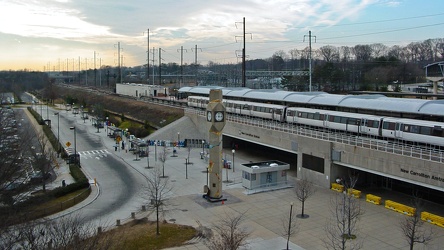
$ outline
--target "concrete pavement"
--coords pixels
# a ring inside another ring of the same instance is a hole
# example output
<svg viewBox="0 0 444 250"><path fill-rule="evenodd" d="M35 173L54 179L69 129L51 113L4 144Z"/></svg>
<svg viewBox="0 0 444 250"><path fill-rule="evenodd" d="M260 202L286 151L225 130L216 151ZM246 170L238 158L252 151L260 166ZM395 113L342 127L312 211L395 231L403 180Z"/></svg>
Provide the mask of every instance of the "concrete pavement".
<svg viewBox="0 0 444 250"><path fill-rule="evenodd" d="M300 213L301 204L297 199L292 188L258 193L249 195L241 184L241 171L228 170L229 183L223 183L223 196L228 199L223 203L209 203L202 198L203 187L206 183L206 172L207 162L200 158L201 148L192 148L190 152L190 160L191 164L185 165L185 160L188 156L188 150L184 148L179 148L174 158L172 148L168 148L168 157L165 163L165 172L174 188L168 212L165 216L165 220L169 222L197 227L201 225L209 227L228 214L245 214L244 228L250 233L248 249L270 250L275 249L286 249L286 239L282 236L284 231L283 220L288 220L290 209L290 203L294 202L293 213ZM406 249L408 245L401 232L399 223L406 216L377 205L365 202L361 197L361 205L364 212L359 222L358 240L362 240L364 249ZM331 216L330 201L337 193L331 190L321 188L317 188L317 192L305 202L305 212L310 218L297 220L299 231L290 238L290 249L327 249L322 241L326 238L325 227ZM106 135L106 128L97 133L97 128L90 125L88 131L100 136L109 154L114 154L140 172L146 175L151 174L152 169L147 168L149 161L150 167L162 168L162 164L155 156L155 152L159 153L162 147L149 146L149 159L136 157L131 151L122 150L114 151L114 141ZM186 131L194 131L192 137L199 139L199 135L191 122L184 117L180 122L176 122L154 133L148 139L174 140L178 131L182 139L189 138ZM444 242L444 229L427 223L424 228L434 229L434 239L428 246L416 245L415 249L441 249ZM236 166L243 163L267 160L258 155L249 154L240 149L236 150L235 159ZM172 249L176 250L207 249L201 240L193 240L190 244ZM94 196L101 190L94 186L92 196L83 202L65 212L73 211L94 200ZM383 199L404 199L401 195L387 193ZM434 204L427 205L435 211L444 211L442 206ZM223 155L229 159L232 157L231 149L224 149ZM222 180L226 180L227 172L224 168ZM100 177L90 176L91 180L96 177L100 188ZM89 154L80 153L82 157L94 157ZM289 180L297 181L290 173ZM134 211L129 206L128 216ZM61 172L63 176L63 163Z"/></svg>

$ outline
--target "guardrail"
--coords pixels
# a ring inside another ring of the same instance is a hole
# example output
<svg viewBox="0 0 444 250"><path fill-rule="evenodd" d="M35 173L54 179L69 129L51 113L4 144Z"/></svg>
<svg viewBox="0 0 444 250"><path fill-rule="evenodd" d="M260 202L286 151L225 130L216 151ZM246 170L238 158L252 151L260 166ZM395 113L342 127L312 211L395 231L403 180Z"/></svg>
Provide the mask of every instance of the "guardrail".
<svg viewBox="0 0 444 250"><path fill-rule="evenodd" d="M293 134L334 142L376 150L430 161L444 163L444 151L435 148L408 144L401 141L383 140L369 136L361 135L357 135L340 131L325 129L314 128L309 126L279 122L270 120L253 118L251 117L238 115L228 114L225 120L232 122L271 130L280 131ZM205 116L205 111L197 108L186 108L184 113L195 114L201 116Z"/></svg>

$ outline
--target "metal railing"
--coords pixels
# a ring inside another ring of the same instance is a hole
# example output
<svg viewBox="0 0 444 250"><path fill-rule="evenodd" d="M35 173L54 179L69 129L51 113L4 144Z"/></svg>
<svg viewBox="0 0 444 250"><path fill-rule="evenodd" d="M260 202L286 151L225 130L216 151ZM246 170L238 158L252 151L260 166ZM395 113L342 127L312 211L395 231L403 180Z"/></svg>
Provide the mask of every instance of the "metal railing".
<svg viewBox="0 0 444 250"><path fill-rule="evenodd" d="M341 131L317 128L304 125L294 124L250 117L238 115L228 114L225 121L257 127L269 130L280 131L286 133L309 137L321 140L339 143L386 152L430 161L444 163L444 151L433 146L419 145L414 145L403 141L389 140L390 139L384 140L370 136L362 135L358 135ZM201 116L205 116L205 111L200 109L190 108L186 108L184 113L195 114Z"/></svg>
<svg viewBox="0 0 444 250"><path fill-rule="evenodd" d="M282 189L285 188L289 188L294 187L294 183L290 181L281 181L283 182L267 183L263 184L254 186L250 188L247 188L246 191L247 194L252 194L256 193L265 192L269 191Z"/></svg>

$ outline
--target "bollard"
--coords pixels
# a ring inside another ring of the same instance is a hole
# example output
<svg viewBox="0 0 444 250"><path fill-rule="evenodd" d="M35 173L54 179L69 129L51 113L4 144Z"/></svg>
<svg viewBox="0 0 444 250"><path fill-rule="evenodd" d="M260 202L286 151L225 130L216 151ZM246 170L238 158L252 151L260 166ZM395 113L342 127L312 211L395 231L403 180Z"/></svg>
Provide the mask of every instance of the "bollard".
<svg viewBox="0 0 444 250"><path fill-rule="evenodd" d="M120 226L121 224L120 219L117 219L116 222L116 226Z"/></svg>
<svg viewBox="0 0 444 250"><path fill-rule="evenodd" d="M131 214L131 218L134 219L135 219L135 212L132 212Z"/></svg>
<svg viewBox="0 0 444 250"><path fill-rule="evenodd" d="M142 211L146 211L146 206L144 205L142 205Z"/></svg>
<svg viewBox="0 0 444 250"><path fill-rule="evenodd" d="M97 185L97 181L95 177L94 180L94 185Z"/></svg>
<svg viewBox="0 0 444 250"><path fill-rule="evenodd" d="M102 232L102 228L103 227L99 226L97 232L97 234L101 234Z"/></svg>

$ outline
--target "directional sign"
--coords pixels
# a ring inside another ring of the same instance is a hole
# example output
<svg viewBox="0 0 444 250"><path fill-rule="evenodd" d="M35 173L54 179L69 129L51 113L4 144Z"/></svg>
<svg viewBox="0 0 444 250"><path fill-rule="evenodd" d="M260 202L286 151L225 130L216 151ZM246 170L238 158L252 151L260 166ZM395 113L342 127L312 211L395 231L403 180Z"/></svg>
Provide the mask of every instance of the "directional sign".
<svg viewBox="0 0 444 250"><path fill-rule="evenodd" d="M71 143L68 141L65 145L68 147L70 147Z"/></svg>

